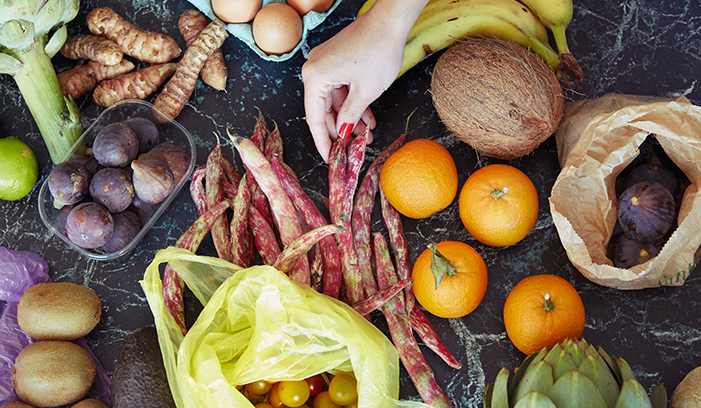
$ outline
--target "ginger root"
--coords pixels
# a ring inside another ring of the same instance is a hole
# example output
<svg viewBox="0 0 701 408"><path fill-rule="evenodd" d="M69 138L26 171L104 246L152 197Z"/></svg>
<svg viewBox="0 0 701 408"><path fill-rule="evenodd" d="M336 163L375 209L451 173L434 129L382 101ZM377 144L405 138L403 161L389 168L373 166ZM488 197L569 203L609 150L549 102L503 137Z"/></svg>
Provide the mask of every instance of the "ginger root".
<svg viewBox="0 0 701 408"><path fill-rule="evenodd" d="M163 64L153 65L134 72L122 75L113 79L102 81L95 89L93 93L93 99L99 106L108 106L125 99L143 99L157 90L175 71L178 63L165 63Z"/></svg>
<svg viewBox="0 0 701 408"><path fill-rule="evenodd" d="M202 79L205 83L218 90L225 90L228 72L221 49L217 48L207 59L200 73ZM199 11L194 9L188 9L181 14L178 25L180 31L188 47L208 24L205 15Z"/></svg>
<svg viewBox="0 0 701 408"><path fill-rule="evenodd" d="M61 54L70 59L89 59L105 65L115 65L121 62L123 57L123 53L117 43L111 40L101 36L89 35L77 35L68 37L66 41L60 50Z"/></svg>
<svg viewBox="0 0 701 408"><path fill-rule="evenodd" d="M114 78L132 71L135 67L133 63L124 59L115 65L105 65L95 61L90 61L85 64L79 65L71 69L62 72L57 75L63 93L76 99L94 89L101 81Z"/></svg>
<svg viewBox="0 0 701 408"><path fill-rule="evenodd" d="M154 105L167 116L174 119L178 115L189 99L195 87L197 78L205 62L215 49L219 49L228 35L223 22L216 19L205 27L187 49L178 64L176 71L155 100Z"/></svg>
<svg viewBox="0 0 701 408"><path fill-rule="evenodd" d="M131 56L143 62L154 64L161 64L172 60L181 54L181 50L173 38L166 35L144 30L127 21L113 10L107 7L92 9L87 18L88 28L93 35L101 35L116 42L124 54Z"/></svg>

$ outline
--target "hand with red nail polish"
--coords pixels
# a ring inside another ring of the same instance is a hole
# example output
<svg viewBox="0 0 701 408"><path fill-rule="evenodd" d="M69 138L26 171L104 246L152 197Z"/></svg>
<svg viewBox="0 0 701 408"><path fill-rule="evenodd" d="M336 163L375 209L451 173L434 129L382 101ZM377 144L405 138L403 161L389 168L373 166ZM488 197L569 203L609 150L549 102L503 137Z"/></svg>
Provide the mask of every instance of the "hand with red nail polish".
<svg viewBox="0 0 701 408"><path fill-rule="evenodd" d="M428 0L377 0L371 8L330 39L311 50L307 61L302 68L302 76L304 84L306 119L316 146L324 161L328 163L328 155L333 141L340 137L344 140L350 140L353 134L360 135L367 127L374 129L376 122L369 105L379 97L392 83L398 74L402 64L405 42L409 31ZM372 133L368 134L368 142L372 142Z"/></svg>

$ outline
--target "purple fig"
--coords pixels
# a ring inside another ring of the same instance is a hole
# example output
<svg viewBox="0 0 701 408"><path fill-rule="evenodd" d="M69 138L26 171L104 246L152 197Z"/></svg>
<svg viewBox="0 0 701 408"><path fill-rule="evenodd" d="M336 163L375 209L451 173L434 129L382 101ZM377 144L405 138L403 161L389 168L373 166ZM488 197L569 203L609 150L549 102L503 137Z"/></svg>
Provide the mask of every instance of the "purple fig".
<svg viewBox="0 0 701 408"><path fill-rule="evenodd" d="M110 239L113 234L114 228L114 221L109 211L103 206L95 202L88 202L77 205L69 214L66 221L66 232L68 237L72 242L81 247L90 249L99 247L103 245Z"/></svg>
<svg viewBox="0 0 701 408"><path fill-rule="evenodd" d="M134 160L131 165L133 172L133 183L136 194L142 201L153 204L157 204L165 200L175 187L175 183L173 173L169 167L161 161L148 159L150 160Z"/></svg>

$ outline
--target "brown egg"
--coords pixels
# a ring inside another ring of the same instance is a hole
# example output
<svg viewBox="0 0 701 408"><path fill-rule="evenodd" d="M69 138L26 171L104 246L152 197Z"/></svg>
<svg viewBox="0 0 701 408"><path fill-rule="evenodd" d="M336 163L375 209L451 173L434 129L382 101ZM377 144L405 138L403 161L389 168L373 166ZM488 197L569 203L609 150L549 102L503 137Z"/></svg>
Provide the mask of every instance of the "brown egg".
<svg viewBox="0 0 701 408"><path fill-rule="evenodd" d="M255 16L252 26L252 32L255 42L259 48L267 54L272 55L280 55L288 53L294 49L302 38L303 30L303 23L301 18L295 9L288 5L283 3L271 3L261 9Z"/></svg>
<svg viewBox="0 0 701 408"><path fill-rule="evenodd" d="M250 22L261 8L262 0L211 0L212 10L219 19L226 23L246 23Z"/></svg>
<svg viewBox="0 0 701 408"><path fill-rule="evenodd" d="M288 0L287 3L296 10L302 17L310 11L314 11L319 13L323 13L329 10L333 4L335 0Z"/></svg>

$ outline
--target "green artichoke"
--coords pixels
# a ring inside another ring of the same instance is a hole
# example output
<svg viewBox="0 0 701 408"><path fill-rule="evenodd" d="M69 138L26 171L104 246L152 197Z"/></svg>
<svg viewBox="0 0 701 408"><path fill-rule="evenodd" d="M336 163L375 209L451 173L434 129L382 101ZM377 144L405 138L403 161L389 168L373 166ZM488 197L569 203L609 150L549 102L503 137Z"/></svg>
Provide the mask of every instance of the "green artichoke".
<svg viewBox="0 0 701 408"><path fill-rule="evenodd" d="M625 360L609 356L601 347L595 348L582 340L566 340L554 346L550 351L544 349L527 357L518 369L510 384L508 384L510 372L504 367L498 374L494 383L486 386L484 394L484 408L575 408L579 407L596 408L631 408L636 407L667 408L667 395L663 385L657 384L649 395L635 378L632 370Z"/></svg>

